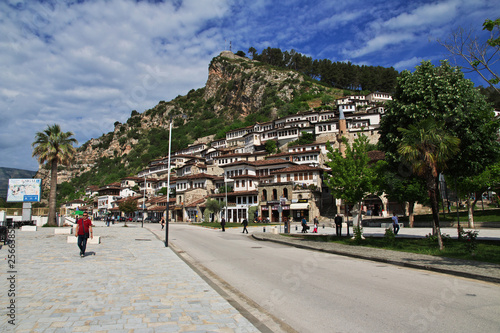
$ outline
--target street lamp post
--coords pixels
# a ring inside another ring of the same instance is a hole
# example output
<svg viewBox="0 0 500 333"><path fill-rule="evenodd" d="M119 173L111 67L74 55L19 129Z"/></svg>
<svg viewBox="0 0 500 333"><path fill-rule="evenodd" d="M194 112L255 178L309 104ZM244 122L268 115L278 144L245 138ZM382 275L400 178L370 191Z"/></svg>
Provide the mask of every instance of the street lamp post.
<svg viewBox="0 0 500 333"><path fill-rule="evenodd" d="M169 136L168 157L168 162L167 169L168 167L167 182L167 198L166 213L165 234L165 247L168 247L169 225L169 214L170 216L169 210L170 188L170 177L171 155L171 146L172 124L172 118L170 118L169 131Z"/></svg>
<svg viewBox="0 0 500 333"><path fill-rule="evenodd" d="M143 195L142 212L141 226L143 229L144 219L145 203L145 199L146 183L146 175L144 175L144 184Z"/></svg>

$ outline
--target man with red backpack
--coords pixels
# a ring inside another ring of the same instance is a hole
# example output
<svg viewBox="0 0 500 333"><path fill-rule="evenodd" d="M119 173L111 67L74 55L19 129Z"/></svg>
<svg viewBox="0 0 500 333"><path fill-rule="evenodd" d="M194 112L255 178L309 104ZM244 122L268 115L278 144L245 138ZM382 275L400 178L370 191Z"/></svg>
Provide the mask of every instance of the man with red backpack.
<svg viewBox="0 0 500 333"><path fill-rule="evenodd" d="M90 219L88 218L88 214L89 213L85 212L83 214L83 218L77 220L76 230L75 232L75 236L78 237L78 246L80 249L80 257L84 257L85 256L85 252L87 241L88 240L90 234L90 238L93 239L92 223Z"/></svg>

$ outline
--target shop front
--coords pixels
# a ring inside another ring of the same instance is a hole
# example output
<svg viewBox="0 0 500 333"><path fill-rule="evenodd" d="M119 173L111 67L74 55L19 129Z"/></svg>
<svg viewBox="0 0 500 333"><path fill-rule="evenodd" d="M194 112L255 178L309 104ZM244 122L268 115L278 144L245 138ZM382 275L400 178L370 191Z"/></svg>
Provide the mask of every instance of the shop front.
<svg viewBox="0 0 500 333"><path fill-rule="evenodd" d="M290 215L290 205L284 204L279 201L269 201L264 205L261 206L261 212L262 220L266 222L269 218L269 222L276 223L282 222L289 219ZM282 212L282 218L280 222L280 205Z"/></svg>
<svg viewBox="0 0 500 333"><path fill-rule="evenodd" d="M310 207L307 199L299 199L298 202L292 202L290 206L291 215L293 219L293 221L300 221L305 217L307 221L311 221L310 212Z"/></svg>

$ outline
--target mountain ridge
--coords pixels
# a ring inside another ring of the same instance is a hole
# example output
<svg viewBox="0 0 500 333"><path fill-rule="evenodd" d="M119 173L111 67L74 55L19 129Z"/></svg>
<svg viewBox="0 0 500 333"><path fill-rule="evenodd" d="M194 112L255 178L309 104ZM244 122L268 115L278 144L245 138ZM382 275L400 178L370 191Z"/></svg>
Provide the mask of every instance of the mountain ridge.
<svg viewBox="0 0 500 333"><path fill-rule="evenodd" d="M168 127L170 119L173 119L172 152L185 148L202 137L224 138L227 131L310 110L314 107L327 107L344 94L343 90L327 86L298 71L277 67L258 61L236 55L229 51L224 51L219 55L211 60L206 86L198 89L193 89L184 96L178 96L169 102L161 101L154 107L141 113L133 110L130 117L125 123L115 122L114 130L96 139L91 139L78 148L74 163L68 167L61 167L58 176L58 182L71 182L75 189L81 191L88 185L102 185L116 181L124 177L136 175L149 161L168 155ZM45 166L39 169L39 175L47 186L49 173Z"/></svg>

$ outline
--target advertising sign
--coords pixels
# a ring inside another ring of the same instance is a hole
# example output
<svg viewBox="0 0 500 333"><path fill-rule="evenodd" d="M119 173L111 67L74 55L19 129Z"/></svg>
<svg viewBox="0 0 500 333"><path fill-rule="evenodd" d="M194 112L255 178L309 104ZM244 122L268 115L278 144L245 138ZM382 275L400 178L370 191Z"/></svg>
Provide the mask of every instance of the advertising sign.
<svg viewBox="0 0 500 333"><path fill-rule="evenodd" d="M7 202L39 202L41 198L41 179L9 179L9 183L7 195Z"/></svg>

